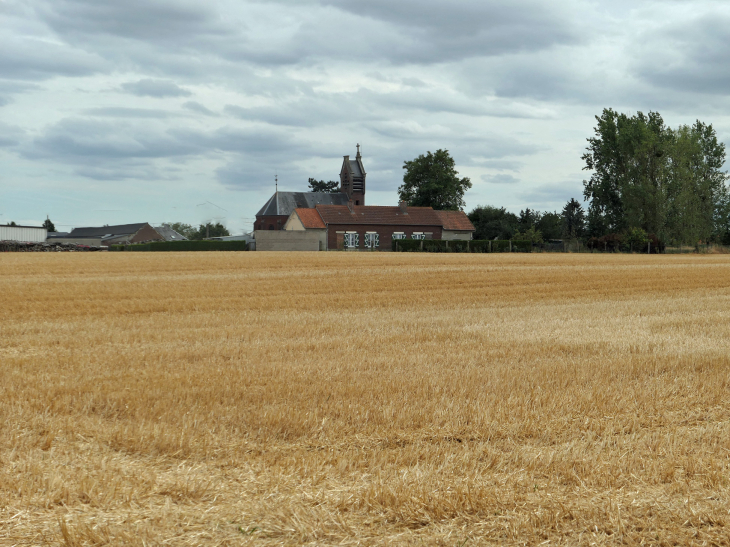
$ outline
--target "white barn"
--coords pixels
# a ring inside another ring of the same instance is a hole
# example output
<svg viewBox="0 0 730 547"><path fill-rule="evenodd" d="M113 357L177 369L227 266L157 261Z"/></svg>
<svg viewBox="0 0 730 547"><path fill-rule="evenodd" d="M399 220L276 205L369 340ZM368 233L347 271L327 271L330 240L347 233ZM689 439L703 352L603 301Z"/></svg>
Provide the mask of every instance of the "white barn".
<svg viewBox="0 0 730 547"><path fill-rule="evenodd" d="M28 242L35 243L42 243L46 241L47 235L47 229L43 227L17 226L0 226L0 241Z"/></svg>

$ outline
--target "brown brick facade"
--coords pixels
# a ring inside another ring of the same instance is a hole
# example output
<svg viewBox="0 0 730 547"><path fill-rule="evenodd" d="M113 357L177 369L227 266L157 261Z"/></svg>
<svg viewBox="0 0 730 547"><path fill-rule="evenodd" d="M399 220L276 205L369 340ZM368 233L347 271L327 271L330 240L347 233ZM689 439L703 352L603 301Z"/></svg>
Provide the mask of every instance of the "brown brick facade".
<svg viewBox="0 0 730 547"><path fill-rule="evenodd" d="M267 216L258 216L254 224L254 230L282 230L288 218L288 215L269 215Z"/></svg>
<svg viewBox="0 0 730 547"><path fill-rule="evenodd" d="M374 232L379 234L379 244L378 249L388 251L392 250L392 234L396 232L401 232L405 233L407 239L411 239L414 232L421 232L425 234L427 239L441 239L442 235L442 228L439 226L423 226L415 225L411 226L395 225L366 225L358 224L354 225L340 224L329 224L327 228L327 241L329 250L336 250L342 248L344 236L336 232L356 232L359 236L359 248L364 249L365 234L368 232Z"/></svg>

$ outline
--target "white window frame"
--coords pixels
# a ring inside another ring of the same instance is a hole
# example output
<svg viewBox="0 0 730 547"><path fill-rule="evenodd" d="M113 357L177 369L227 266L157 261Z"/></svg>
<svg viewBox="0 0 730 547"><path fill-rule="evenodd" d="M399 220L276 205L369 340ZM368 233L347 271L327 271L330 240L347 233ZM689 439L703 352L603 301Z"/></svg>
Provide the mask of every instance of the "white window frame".
<svg viewBox="0 0 730 547"><path fill-rule="evenodd" d="M355 232L348 232L344 234L344 244L345 248L359 248L359 234Z"/></svg>
<svg viewBox="0 0 730 547"><path fill-rule="evenodd" d="M415 240L425 240L425 234L421 232L413 232L411 238Z"/></svg>
<svg viewBox="0 0 730 547"><path fill-rule="evenodd" d="M379 247L379 234L376 232L366 232L364 239L364 244L366 248L375 248Z"/></svg>
<svg viewBox="0 0 730 547"><path fill-rule="evenodd" d="M406 236L404 232L394 232L392 235L392 239L395 240L401 240L406 239Z"/></svg>

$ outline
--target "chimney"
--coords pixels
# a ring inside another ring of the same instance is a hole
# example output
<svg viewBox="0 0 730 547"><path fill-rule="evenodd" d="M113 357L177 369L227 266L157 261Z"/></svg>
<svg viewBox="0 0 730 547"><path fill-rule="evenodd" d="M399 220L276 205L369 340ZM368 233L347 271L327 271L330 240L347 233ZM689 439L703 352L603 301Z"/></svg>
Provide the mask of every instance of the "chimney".
<svg viewBox="0 0 730 547"><path fill-rule="evenodd" d="M348 208L352 214L353 212L354 214L354 203L352 199L351 198L348 202Z"/></svg>
<svg viewBox="0 0 730 547"><path fill-rule="evenodd" d="M399 203L399 207L402 214L408 214L407 211L407 203L404 201L400 201Z"/></svg>

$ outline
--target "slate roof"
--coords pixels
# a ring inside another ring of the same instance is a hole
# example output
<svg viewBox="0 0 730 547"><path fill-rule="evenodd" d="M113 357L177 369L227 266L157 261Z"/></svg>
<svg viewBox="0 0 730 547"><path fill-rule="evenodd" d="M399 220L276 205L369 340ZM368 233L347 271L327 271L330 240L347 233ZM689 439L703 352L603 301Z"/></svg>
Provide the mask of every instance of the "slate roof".
<svg viewBox="0 0 730 547"><path fill-rule="evenodd" d="M347 206L327 205L318 205L316 209L323 221L328 224L378 225L427 226L439 226L449 230L474 231L474 227L462 211L437 211L429 207L408 207L404 214L398 206L354 206L352 213Z"/></svg>
<svg viewBox="0 0 730 547"><path fill-rule="evenodd" d="M441 210L436 212L442 222L442 226L444 230L465 231L475 231L475 228L466 214L462 211L445 211Z"/></svg>
<svg viewBox="0 0 730 547"><path fill-rule="evenodd" d="M89 227L75 228L70 232L69 237L100 237L109 235L113 235L117 236L134 234L148 224L146 223L139 223L133 224L97 227Z"/></svg>
<svg viewBox="0 0 730 547"><path fill-rule="evenodd" d="M319 228L324 229L326 226L317 209L302 208L298 208L294 211L301 221L304 227L309 229L314 228Z"/></svg>
<svg viewBox="0 0 730 547"><path fill-rule="evenodd" d="M344 193L304 192L283 192L279 191L274 194L255 216L289 216L296 208L313 208L318 205L342 205L346 206L348 202L348 196Z"/></svg>
<svg viewBox="0 0 730 547"><path fill-rule="evenodd" d="M154 227L155 231L167 241L181 241L188 239L174 230L168 225L163 225L158 227Z"/></svg>

